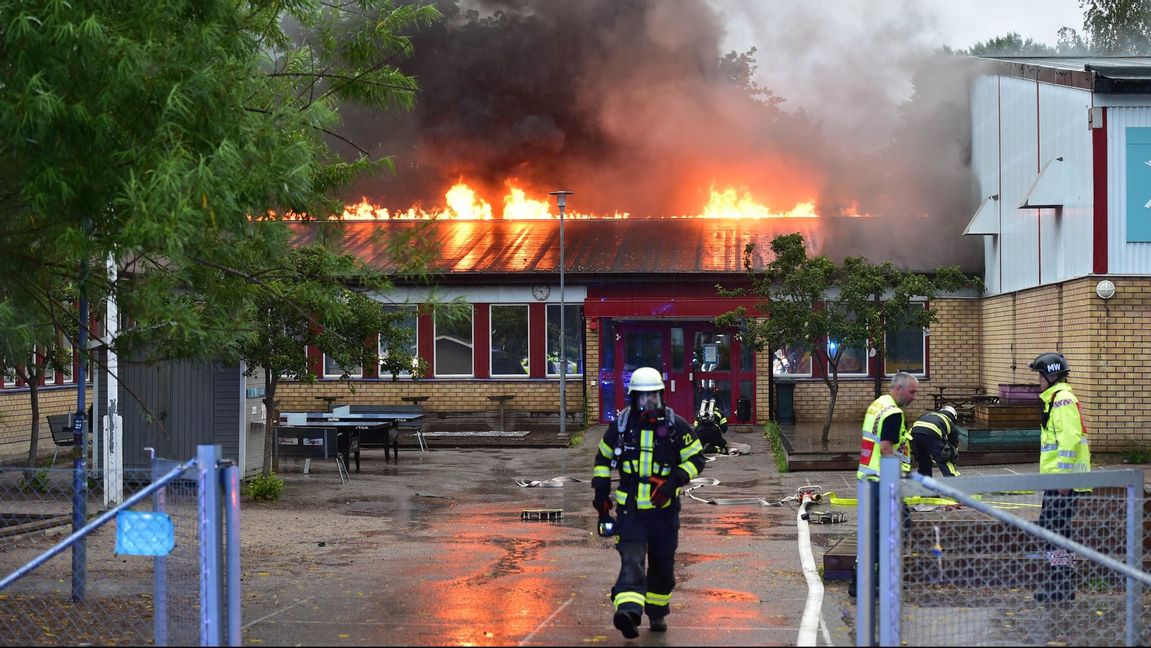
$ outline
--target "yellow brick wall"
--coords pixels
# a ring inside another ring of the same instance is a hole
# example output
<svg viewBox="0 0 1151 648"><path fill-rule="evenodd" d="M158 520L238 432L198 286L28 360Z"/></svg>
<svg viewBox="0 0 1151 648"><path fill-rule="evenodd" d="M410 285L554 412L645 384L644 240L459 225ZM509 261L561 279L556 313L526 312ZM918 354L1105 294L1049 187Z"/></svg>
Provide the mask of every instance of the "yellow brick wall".
<svg viewBox="0 0 1151 648"><path fill-rule="evenodd" d="M585 359L585 368L584 388L587 396L585 419L589 424L596 424L599 420L600 399L599 394L599 374L598 369L600 362L600 322L598 318L589 317L585 319L585 338L586 342Z"/></svg>
<svg viewBox="0 0 1151 648"><path fill-rule="evenodd" d="M981 337L980 312L980 299L935 299L931 305L937 312L937 322L931 326L928 347L928 375L920 380L920 396L907 409L909 418L916 418L933 406L932 396L938 386L957 385L980 385L981 360L978 353ZM840 378L834 417L835 421L862 421L866 408L875 398L874 378ZM814 378L797 381L795 394L796 422L806 424L823 423L831 393L821 378ZM760 379L757 384L766 403L766 373L768 369L765 361L757 365ZM890 381L885 378L881 385L881 393L887 393ZM766 418L766 411L764 407L761 418Z"/></svg>
<svg viewBox="0 0 1151 648"><path fill-rule="evenodd" d="M31 438L31 402L28 389L5 389L0 392L0 459L5 461L26 460ZM47 422L47 415L67 414L76 410L76 386L46 389L41 388L38 392L40 423L37 456L50 458L55 448ZM87 393L86 402L91 403L91 389Z"/></svg>
<svg viewBox="0 0 1151 648"><path fill-rule="evenodd" d="M1062 352L1072 368L1069 381L1080 400L1093 451L1112 452L1151 445L1151 398L1148 391L1151 380L1151 278L1112 277L1117 293L1107 302L1094 295L1098 277L1089 277L983 300L984 341L982 351L985 383L997 390L1000 383L1037 384L1037 375L1026 367L1038 354L1049 351Z"/></svg>
<svg viewBox="0 0 1151 648"><path fill-rule="evenodd" d="M427 412L465 412L497 409L497 404L487 399L489 395L514 394L515 398L507 403L507 410L528 411L559 411L559 380L484 380L361 381L352 383L354 394L348 384L337 381L323 381L311 384L290 382L279 384L277 396L281 411L322 411L327 405L316 397L327 396L337 397L336 404L393 405L407 405L400 397L421 395L431 397L422 404ZM584 381L577 377L569 377L565 391L568 411L584 412Z"/></svg>

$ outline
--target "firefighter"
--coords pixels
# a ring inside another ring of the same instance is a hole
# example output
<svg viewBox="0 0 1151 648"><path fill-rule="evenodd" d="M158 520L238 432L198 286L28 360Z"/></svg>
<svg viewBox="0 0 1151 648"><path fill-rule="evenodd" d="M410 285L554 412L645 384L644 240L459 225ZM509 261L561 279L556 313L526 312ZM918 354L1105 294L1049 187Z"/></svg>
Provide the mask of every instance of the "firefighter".
<svg viewBox="0 0 1151 648"><path fill-rule="evenodd" d="M880 456L898 456L901 460L901 474L910 473L910 435L906 427L903 408L912 403L918 392L918 379L910 373L898 372L893 376L888 393L878 398L868 406L862 426L861 452L857 472L857 480L878 482L880 474ZM873 534L872 549L878 552L879 504L879 489L877 484L870 489ZM856 596L858 562L872 565L873 569L877 568L878 553L871 556L858 556L848 591L851 596ZM910 516L908 509L903 506L903 521L905 529L909 526ZM876 587L879 579L875 579Z"/></svg>
<svg viewBox="0 0 1151 648"><path fill-rule="evenodd" d="M593 504L602 519L608 515L614 499L619 511L615 525L616 547L620 557L620 571L611 593L614 609L613 624L628 640L637 637L642 614L646 612L652 632L666 632L671 594L675 584L674 565L678 537L681 488L700 474L705 462L700 442L694 438L690 425L663 403L664 384L660 372L650 367L639 367L632 375L628 386L629 404L606 429L595 458L592 485L595 494ZM619 470L618 488L611 494L612 470Z"/></svg>
<svg viewBox="0 0 1151 648"><path fill-rule="evenodd" d="M1028 367L1039 374L1040 398L1042 404L1041 427L1040 474L1088 472L1092 469L1086 429L1079 402L1066 380L1069 373L1069 363L1061 353L1042 353ZM1050 567L1043 585L1033 595L1037 602L1058 602L1074 600L1077 576L1071 554L1054 545L1049 545L1047 555ZM1072 489L1045 490L1038 524L1051 531L1066 537L1070 532L1079 493ZM1079 489L1084 493L1090 489Z"/></svg>
<svg viewBox="0 0 1151 648"><path fill-rule="evenodd" d="M933 463L939 466L941 473L945 476L958 476L959 473L955 466L958 456L958 444L957 413L953 406L945 405L937 412L927 412L917 420L910 429L912 454L918 466L918 473L929 477L933 475L932 467Z"/></svg>
<svg viewBox="0 0 1151 648"><path fill-rule="evenodd" d="M700 440L704 453L711 453L728 454L728 445L725 436L728 429L728 421L720 408L716 406L714 394L702 400L694 425L695 435Z"/></svg>

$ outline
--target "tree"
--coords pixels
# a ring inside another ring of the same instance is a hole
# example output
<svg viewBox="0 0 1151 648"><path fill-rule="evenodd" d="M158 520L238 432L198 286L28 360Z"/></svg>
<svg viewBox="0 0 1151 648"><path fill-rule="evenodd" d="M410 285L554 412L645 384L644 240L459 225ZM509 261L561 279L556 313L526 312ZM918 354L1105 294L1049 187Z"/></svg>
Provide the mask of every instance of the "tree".
<svg viewBox="0 0 1151 648"><path fill-rule="evenodd" d="M335 253L320 244L296 247L288 253L286 264L264 262L260 269L259 244L252 244L242 251L249 255L250 264L246 273L240 274L229 269L215 271L215 280L221 291L238 295L237 302L248 305L250 311L241 321L251 322L251 328L236 330L233 351L247 366L247 376L263 369L266 407L264 457L264 474L273 471L274 428L278 421L277 387L283 379L313 382L317 376L307 356L307 347L314 347L333 359L343 372L341 379L348 380L352 369L379 364L381 375L389 374L395 379L401 372L413 369L412 357L406 350L412 333L401 325L404 316L364 293L365 289L386 290L389 284L369 271L353 256ZM381 357L377 343L381 338L389 352Z"/></svg>
<svg viewBox="0 0 1151 648"><path fill-rule="evenodd" d="M17 379L29 387L29 401L32 417L27 463L30 469L36 465L40 432L40 411L39 394L40 384L49 373L68 372L72 366L71 343L66 343L58 322L39 320L30 320L25 313L31 309L12 308L17 303L15 299L9 299L0 310L0 366L5 367L7 380Z"/></svg>
<svg viewBox="0 0 1151 648"><path fill-rule="evenodd" d="M283 252L283 234L252 219L292 213L325 217L339 212L332 193L356 173L392 164L389 158L374 159L339 130L339 109L346 101L385 109L412 105L416 83L393 65L412 51L407 33L439 18L433 7L376 0L334 4L321 1L144 0L132 3L0 3L0 172L0 195L7 209L0 227L0 295L15 282L47 291L66 283L90 299L114 298L132 323L114 343L125 353L129 343L171 355L197 355L235 342L236 300L215 303L202 297L219 293L199 282L212 275L198 269L228 267L234 260L233 247L258 238L268 240L267 250ZM100 268L111 257L126 270L115 283ZM349 160L337 155L336 144L350 150Z"/></svg>
<svg viewBox="0 0 1151 648"><path fill-rule="evenodd" d="M1037 42L1030 38L1023 38L1018 32L1008 32L1010 33L983 41L977 42L968 49L967 53L974 56L1055 56L1057 52L1056 48Z"/></svg>
<svg viewBox="0 0 1151 648"><path fill-rule="evenodd" d="M1084 29L1096 55L1119 55L1134 56L1151 54L1151 3L1147 0L1081 0L1080 5L1084 10Z"/></svg>
<svg viewBox="0 0 1151 648"><path fill-rule="evenodd" d="M839 371L848 349L875 349L882 358L887 333L906 327L926 327L936 320L936 310L926 306L921 309L909 309L912 299L929 301L940 291L956 290L973 282L954 267L938 268L932 276L901 270L889 263L873 264L860 257L848 257L839 265L824 256L808 257L801 233L777 236L770 244L774 258L760 271L753 267L754 244L749 244L744 251L744 267L750 279L750 288L739 290L722 290L722 295L751 294L762 301L755 307L767 317L753 317L742 307L721 316L716 323L737 327L745 344L750 344L757 352L778 350L795 345L803 345L810 349L814 362L825 368L820 375L830 394L821 439L827 443L839 389Z"/></svg>

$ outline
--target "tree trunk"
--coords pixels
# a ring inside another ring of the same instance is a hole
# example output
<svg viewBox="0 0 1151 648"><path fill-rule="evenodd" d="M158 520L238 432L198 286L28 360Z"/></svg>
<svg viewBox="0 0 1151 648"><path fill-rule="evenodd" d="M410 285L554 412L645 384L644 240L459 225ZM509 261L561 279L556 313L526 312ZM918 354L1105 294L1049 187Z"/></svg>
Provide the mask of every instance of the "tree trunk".
<svg viewBox="0 0 1151 648"><path fill-rule="evenodd" d="M34 377L33 379L26 381L29 386L29 391L32 421L31 422L31 435L27 462L29 469L35 468L37 464L38 444L40 425L40 421L38 395L38 386Z"/></svg>
<svg viewBox="0 0 1151 648"><path fill-rule="evenodd" d="M825 374L824 379L825 384L828 388L830 396L821 437L821 442L826 445L829 441L829 433L837 400L838 386L837 371L834 377L829 379Z"/></svg>
<svg viewBox="0 0 1151 648"><path fill-rule="evenodd" d="M274 453L275 443L275 427L279 420L278 411L278 403L275 398L278 379L274 372L265 367L265 394L264 401L266 413L265 424L264 457L262 474L265 476L278 471L278 455Z"/></svg>

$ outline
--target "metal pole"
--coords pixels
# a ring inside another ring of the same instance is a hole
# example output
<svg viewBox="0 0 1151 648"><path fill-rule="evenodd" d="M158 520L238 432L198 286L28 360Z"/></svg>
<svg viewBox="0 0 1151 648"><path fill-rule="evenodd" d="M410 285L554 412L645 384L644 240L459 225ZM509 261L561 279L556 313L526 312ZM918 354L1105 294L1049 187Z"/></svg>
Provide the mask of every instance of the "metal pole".
<svg viewBox="0 0 1151 648"><path fill-rule="evenodd" d="M902 498L900 492L901 462L898 457L886 456L880 459L879 506L880 533L879 550L879 586L880 592L879 617L879 644L885 646L900 646L901 583L902 517Z"/></svg>
<svg viewBox="0 0 1151 648"><path fill-rule="evenodd" d="M86 500L87 496L87 480L85 460L87 440L85 430L86 391L88 308L87 290L84 286L87 279L88 264L86 259L81 261L81 276L77 340L75 347L78 351L78 374L76 378L77 392L77 408L73 421L73 503L72 526L74 534L81 530L87 522ZM73 602L84 602L86 595L86 539L82 537L72 546L72 572L71 595Z"/></svg>
<svg viewBox="0 0 1151 648"><path fill-rule="evenodd" d="M221 523L220 480L218 466L220 455L220 445L200 445L197 449L199 504L199 537L201 561L200 572L200 603L201 607L200 646L218 646L222 644L223 632L221 621L224 611L221 600Z"/></svg>
<svg viewBox="0 0 1151 648"><path fill-rule="evenodd" d="M1127 565L1133 570L1140 570L1143 562L1143 547L1144 511L1143 488L1141 484L1127 486L1126 535L1126 545ZM1126 579L1126 604L1125 633L1126 646L1138 646L1142 636L1143 585L1137 580L1129 576Z"/></svg>
<svg viewBox="0 0 1151 648"><path fill-rule="evenodd" d="M564 214L567 196L574 192L564 190L549 193L556 196L559 215L559 272L560 306L559 358L560 372L560 437L566 437L566 331L565 312L566 308L565 291L565 259L564 230Z"/></svg>
<svg viewBox="0 0 1151 648"><path fill-rule="evenodd" d="M226 592L227 614L227 646L241 646L241 629L242 611L241 607L240 548L240 467L233 465L224 469L223 473L226 532Z"/></svg>
<svg viewBox="0 0 1151 648"><path fill-rule="evenodd" d="M874 583L876 550L873 540L875 519L872 492L879 484L867 479L857 481L857 546L856 569L856 597L857 613L856 646L871 646L875 644L875 587Z"/></svg>
<svg viewBox="0 0 1151 648"><path fill-rule="evenodd" d="M154 626L154 642L156 646L168 646L168 638L167 555L158 555L153 558L153 604ZM153 483L159 483L160 477L160 464L156 456L156 448L148 447L144 449L149 458ZM159 488L153 496L153 510L163 514L166 510L166 488Z"/></svg>

